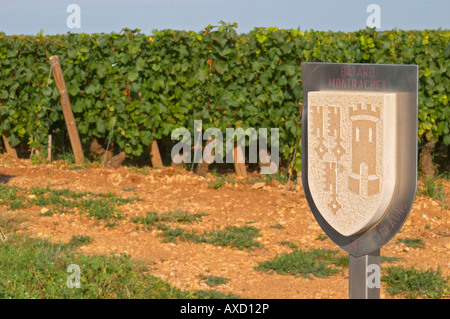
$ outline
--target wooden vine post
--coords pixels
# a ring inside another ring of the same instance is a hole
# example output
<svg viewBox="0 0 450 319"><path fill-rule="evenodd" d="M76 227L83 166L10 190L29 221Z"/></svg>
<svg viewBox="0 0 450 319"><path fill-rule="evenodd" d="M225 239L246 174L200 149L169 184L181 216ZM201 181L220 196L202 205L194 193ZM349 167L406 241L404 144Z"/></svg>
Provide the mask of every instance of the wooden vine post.
<svg viewBox="0 0 450 319"><path fill-rule="evenodd" d="M151 162L153 167L156 168L160 168L164 167L159 150L158 144L156 140L153 140L150 152Z"/></svg>
<svg viewBox="0 0 450 319"><path fill-rule="evenodd" d="M196 170L196 174L200 176L205 177L208 172L209 168L209 163L204 160L203 156L202 155L201 161L198 165ZM211 136L207 141L205 146L203 150L204 153L207 148L207 146L214 142L214 140ZM208 155L214 158L214 151L211 151Z"/></svg>
<svg viewBox="0 0 450 319"><path fill-rule="evenodd" d="M4 145L6 149L8 155L15 159L18 159L18 156L16 151L15 148L11 147L10 143L9 145L8 135L5 134L7 133L3 133L2 137L3 139Z"/></svg>
<svg viewBox="0 0 450 319"><path fill-rule="evenodd" d="M55 56L50 57L50 62L53 73L55 80L57 86L61 96L60 100L66 124L68 131L71 144L73 152L74 152L75 160L78 165L82 164L84 156L79 136L74 117L71 107L68 94L63 75L58 55L53 55Z"/></svg>
<svg viewBox="0 0 450 319"><path fill-rule="evenodd" d="M245 163L245 158L242 150L242 146L237 143L237 145L235 146L233 154L235 171L237 176L237 177L241 177L243 178L247 177L247 173Z"/></svg>
<svg viewBox="0 0 450 319"><path fill-rule="evenodd" d="M9 143L8 136L6 132L4 132L2 136L2 137L4 144L6 150L8 155L15 159L18 159L18 156L16 151L15 148L11 147L11 146ZM0 108L2 107L2 103L0 101Z"/></svg>

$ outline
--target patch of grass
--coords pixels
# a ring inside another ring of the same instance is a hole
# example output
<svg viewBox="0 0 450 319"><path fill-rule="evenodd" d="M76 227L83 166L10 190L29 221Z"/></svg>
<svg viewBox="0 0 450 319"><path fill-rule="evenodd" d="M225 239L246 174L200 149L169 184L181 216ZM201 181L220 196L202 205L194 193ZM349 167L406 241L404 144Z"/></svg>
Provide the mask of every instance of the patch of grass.
<svg viewBox="0 0 450 319"><path fill-rule="evenodd" d="M282 245L286 245L290 247L292 249L296 249L298 248L298 244L297 246L296 244L289 241L281 241L280 244Z"/></svg>
<svg viewBox="0 0 450 319"><path fill-rule="evenodd" d="M216 168L212 168L210 171L211 174L215 176L219 176L221 174L218 173Z"/></svg>
<svg viewBox="0 0 450 319"><path fill-rule="evenodd" d="M229 279L222 277L217 276L207 275L200 274L200 277L201 281L205 282L208 286L213 287L220 285L225 284L229 281Z"/></svg>
<svg viewBox="0 0 450 319"><path fill-rule="evenodd" d="M175 210L176 211L162 212L150 212L143 216L139 216L131 219L132 221L138 224L142 224L146 230L151 230L153 226L154 226L158 223L170 222L185 223L191 223L199 219L204 216L208 216L208 214L202 213L192 214L187 211Z"/></svg>
<svg viewBox="0 0 450 319"><path fill-rule="evenodd" d="M102 194L100 194L96 195L90 192L76 192L66 189L55 189L53 190L49 190L50 195L52 195L60 197L64 197L72 199L79 199L88 196L95 196L106 197Z"/></svg>
<svg viewBox="0 0 450 319"><path fill-rule="evenodd" d="M2 244L5 244L11 237L18 228L18 225L21 221L18 217L14 216L10 216L4 215L0 213L0 253L1 251Z"/></svg>
<svg viewBox="0 0 450 319"><path fill-rule="evenodd" d="M68 244L69 245L75 247L77 247L91 243L93 240L91 237L82 235L73 235L71 239Z"/></svg>
<svg viewBox="0 0 450 319"><path fill-rule="evenodd" d="M287 183L289 178L289 174L287 170L282 171L281 169L274 174L266 174L262 175L258 178L256 180L252 181L253 185L255 183L263 182L265 183L269 183L273 180L276 180L282 184L284 184L283 185ZM293 182L297 179L294 173L291 177L291 181Z"/></svg>
<svg viewBox="0 0 450 319"><path fill-rule="evenodd" d="M415 248L424 248L425 246L425 242L419 238L414 238L416 239L410 238L405 238L403 239L401 238L397 240L397 241L402 243L408 247Z"/></svg>
<svg viewBox="0 0 450 319"><path fill-rule="evenodd" d="M206 232L201 236L200 241L201 242L209 243L218 246L230 247L234 247L240 249L247 249L251 250L255 247L263 247L260 243L254 240L259 234L260 230L254 227L245 225L241 227L235 226L227 226L224 230L212 231Z"/></svg>
<svg viewBox="0 0 450 319"><path fill-rule="evenodd" d="M154 225L158 222L160 222L160 218L157 212L151 212L149 213L148 213L144 216L139 216L131 219L132 221L133 222L137 224L142 224L145 229L147 230L151 230Z"/></svg>
<svg viewBox="0 0 450 319"><path fill-rule="evenodd" d="M275 225L271 225L270 228L276 229L280 229L280 230L285 228L283 225L279 224Z"/></svg>
<svg viewBox="0 0 450 319"><path fill-rule="evenodd" d="M396 295L400 294L410 299L421 297L424 298L441 298L449 295L450 291L448 283L448 278L443 278L441 270L435 271L431 269L424 271L419 270L412 267L406 269L402 267L390 267L385 269L381 279L386 285L387 292L392 295Z"/></svg>
<svg viewBox="0 0 450 319"><path fill-rule="evenodd" d="M18 210L27 207L24 202L23 200L18 199L10 202L9 205L11 210Z"/></svg>
<svg viewBox="0 0 450 319"><path fill-rule="evenodd" d="M214 183L213 185L214 189L217 189L221 187L225 184L226 180L225 178L222 178L220 179L215 182Z"/></svg>
<svg viewBox="0 0 450 319"><path fill-rule="evenodd" d="M437 177L431 177L433 178L429 178L425 181L423 186L418 189L419 194L422 195L435 199L443 204L445 209L449 208L448 207L447 200L447 195L444 190L444 184L439 182Z"/></svg>
<svg viewBox="0 0 450 319"><path fill-rule="evenodd" d="M76 162L74 154L71 152L63 152L63 153L56 155L56 159L64 161L66 166L69 166L75 164Z"/></svg>
<svg viewBox="0 0 450 319"><path fill-rule="evenodd" d="M88 168L84 166L72 166L68 169L71 170L82 170Z"/></svg>
<svg viewBox="0 0 450 319"><path fill-rule="evenodd" d="M50 209L40 215L45 216L50 216L57 213L72 213L77 209L81 215L86 215L98 219L102 219L106 221L107 226L113 226L117 224L117 220L122 219L122 213L117 207L138 200L138 198L120 198L111 192L96 194L88 192L77 192L66 189L50 189L48 186L44 188L37 187L33 187L28 191L22 189L14 186L0 184L0 205L8 206L12 210L16 210L35 206L46 207Z"/></svg>
<svg viewBox="0 0 450 319"><path fill-rule="evenodd" d="M141 167L137 167L133 166L132 165L131 170L134 172L138 174L146 175L146 176L150 174L149 167L147 166Z"/></svg>
<svg viewBox="0 0 450 319"><path fill-rule="evenodd" d="M11 185L4 184L0 184L0 204L2 205L9 206L10 210L16 210L27 207L26 203L27 199L24 194L22 189L18 187Z"/></svg>
<svg viewBox="0 0 450 319"><path fill-rule="evenodd" d="M11 202L9 201L21 200L25 197L20 193L22 189L18 187L5 184L0 184L0 203L2 204Z"/></svg>
<svg viewBox="0 0 450 319"><path fill-rule="evenodd" d="M32 164L36 165L44 163L48 163L47 156L47 150L43 149L37 154L32 152L32 153L30 156L30 160Z"/></svg>
<svg viewBox="0 0 450 319"><path fill-rule="evenodd" d="M246 225L241 227L235 226L228 226L222 230L218 230L206 231L202 234L197 234L197 232L181 228L171 228L164 224L158 224L158 229L162 230L162 236L164 237L164 241L169 242L177 243L177 239L187 242L188 241L198 243L206 243L218 246L233 248L252 250L256 247L263 247L260 243L254 240L259 234L259 229Z"/></svg>
<svg viewBox="0 0 450 319"><path fill-rule="evenodd" d="M208 214L202 213L192 214L187 211L175 210L176 211L172 211L164 213L163 213L162 217L162 221L172 222L183 223L191 223L198 220L199 219L204 216L208 216Z"/></svg>
<svg viewBox="0 0 450 319"><path fill-rule="evenodd" d="M222 187L227 182L228 182L234 185L236 181L235 181L234 177L228 178L225 176L223 176L219 178L220 179L209 181L208 184L209 186L215 189L218 189Z"/></svg>
<svg viewBox="0 0 450 319"><path fill-rule="evenodd" d="M323 241L327 239L328 237L324 234L319 234L317 238L317 240Z"/></svg>
<svg viewBox="0 0 450 319"><path fill-rule="evenodd" d="M98 199L90 198L78 201L73 207L77 207L82 215L85 214L96 219L101 220L105 220L107 226L113 226L117 225L117 221L123 218L122 211L118 209L118 206L131 202L125 199L119 198L102 198Z"/></svg>
<svg viewBox="0 0 450 319"><path fill-rule="evenodd" d="M309 279L313 279L312 275L321 278L326 278L332 275L339 273L343 267L348 267L348 256L336 256L338 250L315 249L308 251L304 251L300 249L296 249L289 253L284 253L268 261L260 262L258 266L254 270L266 272L275 272L282 275L287 275L302 276Z"/></svg>
<svg viewBox="0 0 450 319"><path fill-rule="evenodd" d="M404 259L399 257L394 257L380 256L380 261L381 263L385 262L392 263L402 259Z"/></svg>
<svg viewBox="0 0 450 319"><path fill-rule="evenodd" d="M226 182L226 177L222 177L214 181L210 181L208 184L212 186L214 189L218 189L223 186Z"/></svg>
<svg viewBox="0 0 450 319"><path fill-rule="evenodd" d="M182 241L189 241L200 242L195 232L191 231L181 228L172 228L163 223L162 223L157 226L159 230L163 230L162 231L163 242L171 242L176 244L177 242L177 238L178 238Z"/></svg>
<svg viewBox="0 0 450 319"><path fill-rule="evenodd" d="M212 290L197 290L183 291L150 274L147 267L143 263L133 260L127 255L123 254L118 257L109 257L101 255L87 256L75 252L75 246L86 241L86 237L76 237L67 245L55 243L46 240L30 238L24 235L14 234L15 221L0 215L0 228L9 234L8 240L0 242L0 299L25 299L30 298L61 299L115 299L163 299L178 298L187 299L206 298L222 299L239 297L231 294L225 294ZM68 265L78 265L80 270L80 288L69 288L68 283L73 281L73 272L68 271Z"/></svg>

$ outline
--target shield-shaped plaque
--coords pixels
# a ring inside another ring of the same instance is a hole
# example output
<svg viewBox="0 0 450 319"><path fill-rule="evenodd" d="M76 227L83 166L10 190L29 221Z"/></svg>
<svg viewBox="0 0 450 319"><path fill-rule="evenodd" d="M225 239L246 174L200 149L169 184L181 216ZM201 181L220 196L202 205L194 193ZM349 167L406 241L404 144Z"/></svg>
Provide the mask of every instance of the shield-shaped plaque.
<svg viewBox="0 0 450 319"><path fill-rule="evenodd" d="M355 257L366 255L375 251L388 242L400 229L408 215L415 197L417 181L417 128L418 106L418 67L413 65L351 64L310 62L302 64L303 96L302 137L302 180L306 198L314 216L321 227L331 240Z"/></svg>
<svg viewBox="0 0 450 319"><path fill-rule="evenodd" d="M346 237L366 230L379 220L385 212L393 197L395 185L396 157L396 93L370 92L317 91L308 93L308 179L311 195L319 211L327 222L337 231Z"/></svg>

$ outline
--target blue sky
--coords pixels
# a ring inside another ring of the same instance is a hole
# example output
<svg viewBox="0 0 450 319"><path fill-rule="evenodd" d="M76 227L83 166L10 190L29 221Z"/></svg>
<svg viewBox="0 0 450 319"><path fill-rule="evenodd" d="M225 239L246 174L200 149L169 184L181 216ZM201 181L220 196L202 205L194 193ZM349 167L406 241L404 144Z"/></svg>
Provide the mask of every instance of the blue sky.
<svg viewBox="0 0 450 319"><path fill-rule="evenodd" d="M125 27L141 29L143 33L150 34L153 29L171 29L199 31L209 24L216 25L221 21L238 23L238 32L247 32L256 27L300 28L301 30L346 31L354 31L366 27L366 21L370 13L365 12L369 4L377 4L381 11L381 30L388 30L396 28L404 30L443 29L450 29L450 0L296 0L153 0L4 0L0 0L0 30L8 34L37 34L42 28L45 34L77 33L118 32ZM66 21L71 13L65 12L69 4L77 4L80 8L80 28L68 28Z"/></svg>

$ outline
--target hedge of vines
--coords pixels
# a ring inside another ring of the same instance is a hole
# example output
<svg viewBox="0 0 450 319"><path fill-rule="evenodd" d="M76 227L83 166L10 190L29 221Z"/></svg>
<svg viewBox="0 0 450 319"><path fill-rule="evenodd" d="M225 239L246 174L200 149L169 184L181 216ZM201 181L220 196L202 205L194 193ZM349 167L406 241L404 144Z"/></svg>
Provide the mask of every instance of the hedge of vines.
<svg viewBox="0 0 450 319"><path fill-rule="evenodd" d="M137 30L124 29L120 33L102 34L70 34L51 36L0 35L0 134L7 133L12 147L27 142L30 149L45 146L48 134L62 132L65 128L58 90L50 73L49 56L59 56L72 106L82 142L87 143L94 138L109 138L130 157L139 156L148 149L153 140L170 140L170 134L176 127L186 127L192 130L194 119L203 121L203 129L215 126L224 132L227 127L280 128L280 155L290 163L293 159L296 170L300 170L301 159L300 144L301 129L300 124L302 100L301 61L353 63L419 64L419 138L423 141L433 139L446 145L450 144L449 126L450 122L449 90L450 84L450 30L402 31L396 30L379 32L369 28L352 33L334 32L302 31L297 29L257 28L246 34L237 34L235 24L223 24L219 26L209 26L200 32L168 30L154 30L152 35L146 35Z"/></svg>

